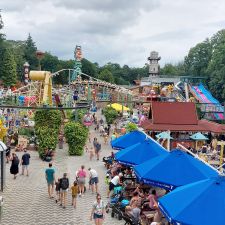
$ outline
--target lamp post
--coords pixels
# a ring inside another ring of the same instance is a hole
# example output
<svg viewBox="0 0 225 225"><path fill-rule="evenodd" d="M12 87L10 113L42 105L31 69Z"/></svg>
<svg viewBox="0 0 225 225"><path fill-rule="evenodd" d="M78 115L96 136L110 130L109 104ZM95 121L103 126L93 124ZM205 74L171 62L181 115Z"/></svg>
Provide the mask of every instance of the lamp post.
<svg viewBox="0 0 225 225"><path fill-rule="evenodd" d="M29 68L30 66L28 62L25 62L23 66L24 70L24 80L23 78L25 85L28 84L29 80Z"/></svg>
<svg viewBox="0 0 225 225"><path fill-rule="evenodd" d="M0 142L0 169L1 173L0 174L1 178L0 183L1 181L1 191L3 191L5 183L5 156L7 148L7 147L1 140Z"/></svg>
<svg viewBox="0 0 225 225"><path fill-rule="evenodd" d="M38 60L38 70L41 71L41 63L40 63L42 58L44 57L44 53L38 50L37 52L36 50L36 56Z"/></svg>

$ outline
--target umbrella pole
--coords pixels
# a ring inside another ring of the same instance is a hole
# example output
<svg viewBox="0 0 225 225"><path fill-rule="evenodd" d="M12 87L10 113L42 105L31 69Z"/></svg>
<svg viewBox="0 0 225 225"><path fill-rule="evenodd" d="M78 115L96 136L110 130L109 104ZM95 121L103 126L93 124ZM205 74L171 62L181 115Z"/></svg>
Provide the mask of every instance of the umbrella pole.
<svg viewBox="0 0 225 225"><path fill-rule="evenodd" d="M168 135L167 144L167 150L170 151L170 131L168 131Z"/></svg>

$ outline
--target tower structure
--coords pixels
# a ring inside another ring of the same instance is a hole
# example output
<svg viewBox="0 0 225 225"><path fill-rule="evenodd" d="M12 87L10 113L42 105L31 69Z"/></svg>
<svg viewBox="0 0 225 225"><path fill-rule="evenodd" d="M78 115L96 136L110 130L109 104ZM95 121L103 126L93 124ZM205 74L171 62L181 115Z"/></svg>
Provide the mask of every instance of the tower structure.
<svg viewBox="0 0 225 225"><path fill-rule="evenodd" d="M159 59L160 61L161 57L160 58L158 52L154 51L153 50L150 54L150 57L148 57L149 63L149 77L154 77L159 75Z"/></svg>
<svg viewBox="0 0 225 225"><path fill-rule="evenodd" d="M75 47L74 56L75 60L74 71L72 75L71 80L74 81L78 78L76 77L82 73L81 68L82 70L82 65L81 61L83 57L82 55L82 51L81 46L76 45L78 46Z"/></svg>

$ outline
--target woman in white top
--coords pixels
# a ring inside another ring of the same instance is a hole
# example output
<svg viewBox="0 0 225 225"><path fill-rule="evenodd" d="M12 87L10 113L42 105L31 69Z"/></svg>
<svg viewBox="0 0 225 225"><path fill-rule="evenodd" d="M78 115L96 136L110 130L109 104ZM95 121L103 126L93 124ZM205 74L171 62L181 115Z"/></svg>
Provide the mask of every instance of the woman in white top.
<svg viewBox="0 0 225 225"><path fill-rule="evenodd" d="M103 223L104 218L105 220L105 207L104 203L101 199L101 195L97 193L96 200L93 205L93 208L92 208L90 220L94 219L95 221L95 225L102 225Z"/></svg>

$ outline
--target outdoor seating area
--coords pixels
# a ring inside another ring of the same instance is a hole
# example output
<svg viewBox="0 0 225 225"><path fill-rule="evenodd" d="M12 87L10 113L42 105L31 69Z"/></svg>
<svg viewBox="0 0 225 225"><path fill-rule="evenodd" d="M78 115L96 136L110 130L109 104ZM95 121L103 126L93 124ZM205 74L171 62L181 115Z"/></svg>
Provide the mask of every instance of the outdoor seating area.
<svg viewBox="0 0 225 225"><path fill-rule="evenodd" d="M120 219L124 219L127 224L150 224L153 222L162 222L162 224L213 224L214 216L216 215L217 224L221 225L225 223L225 217L223 214L224 207L221 196L225 189L222 189L225 180L221 173L213 167L203 161L189 150L186 151L178 148L168 151L157 142L145 134L145 139L139 139L144 133L140 131L135 131L124 135L112 141L111 144L112 148L120 149L110 161L106 163L108 169L107 176L113 181L114 177L118 177L118 183L114 185L109 200L109 208L111 208L111 216ZM217 211L213 209L213 217L211 213L205 214L205 212L210 210L207 202L212 202L213 198L218 205ZM132 145L124 147L124 142L129 143L130 137L132 141ZM192 215L197 215L197 221ZM204 145L201 152L205 151ZM135 142L135 134L138 137ZM213 190L217 190L213 195ZM181 206L177 208L177 203Z"/></svg>

